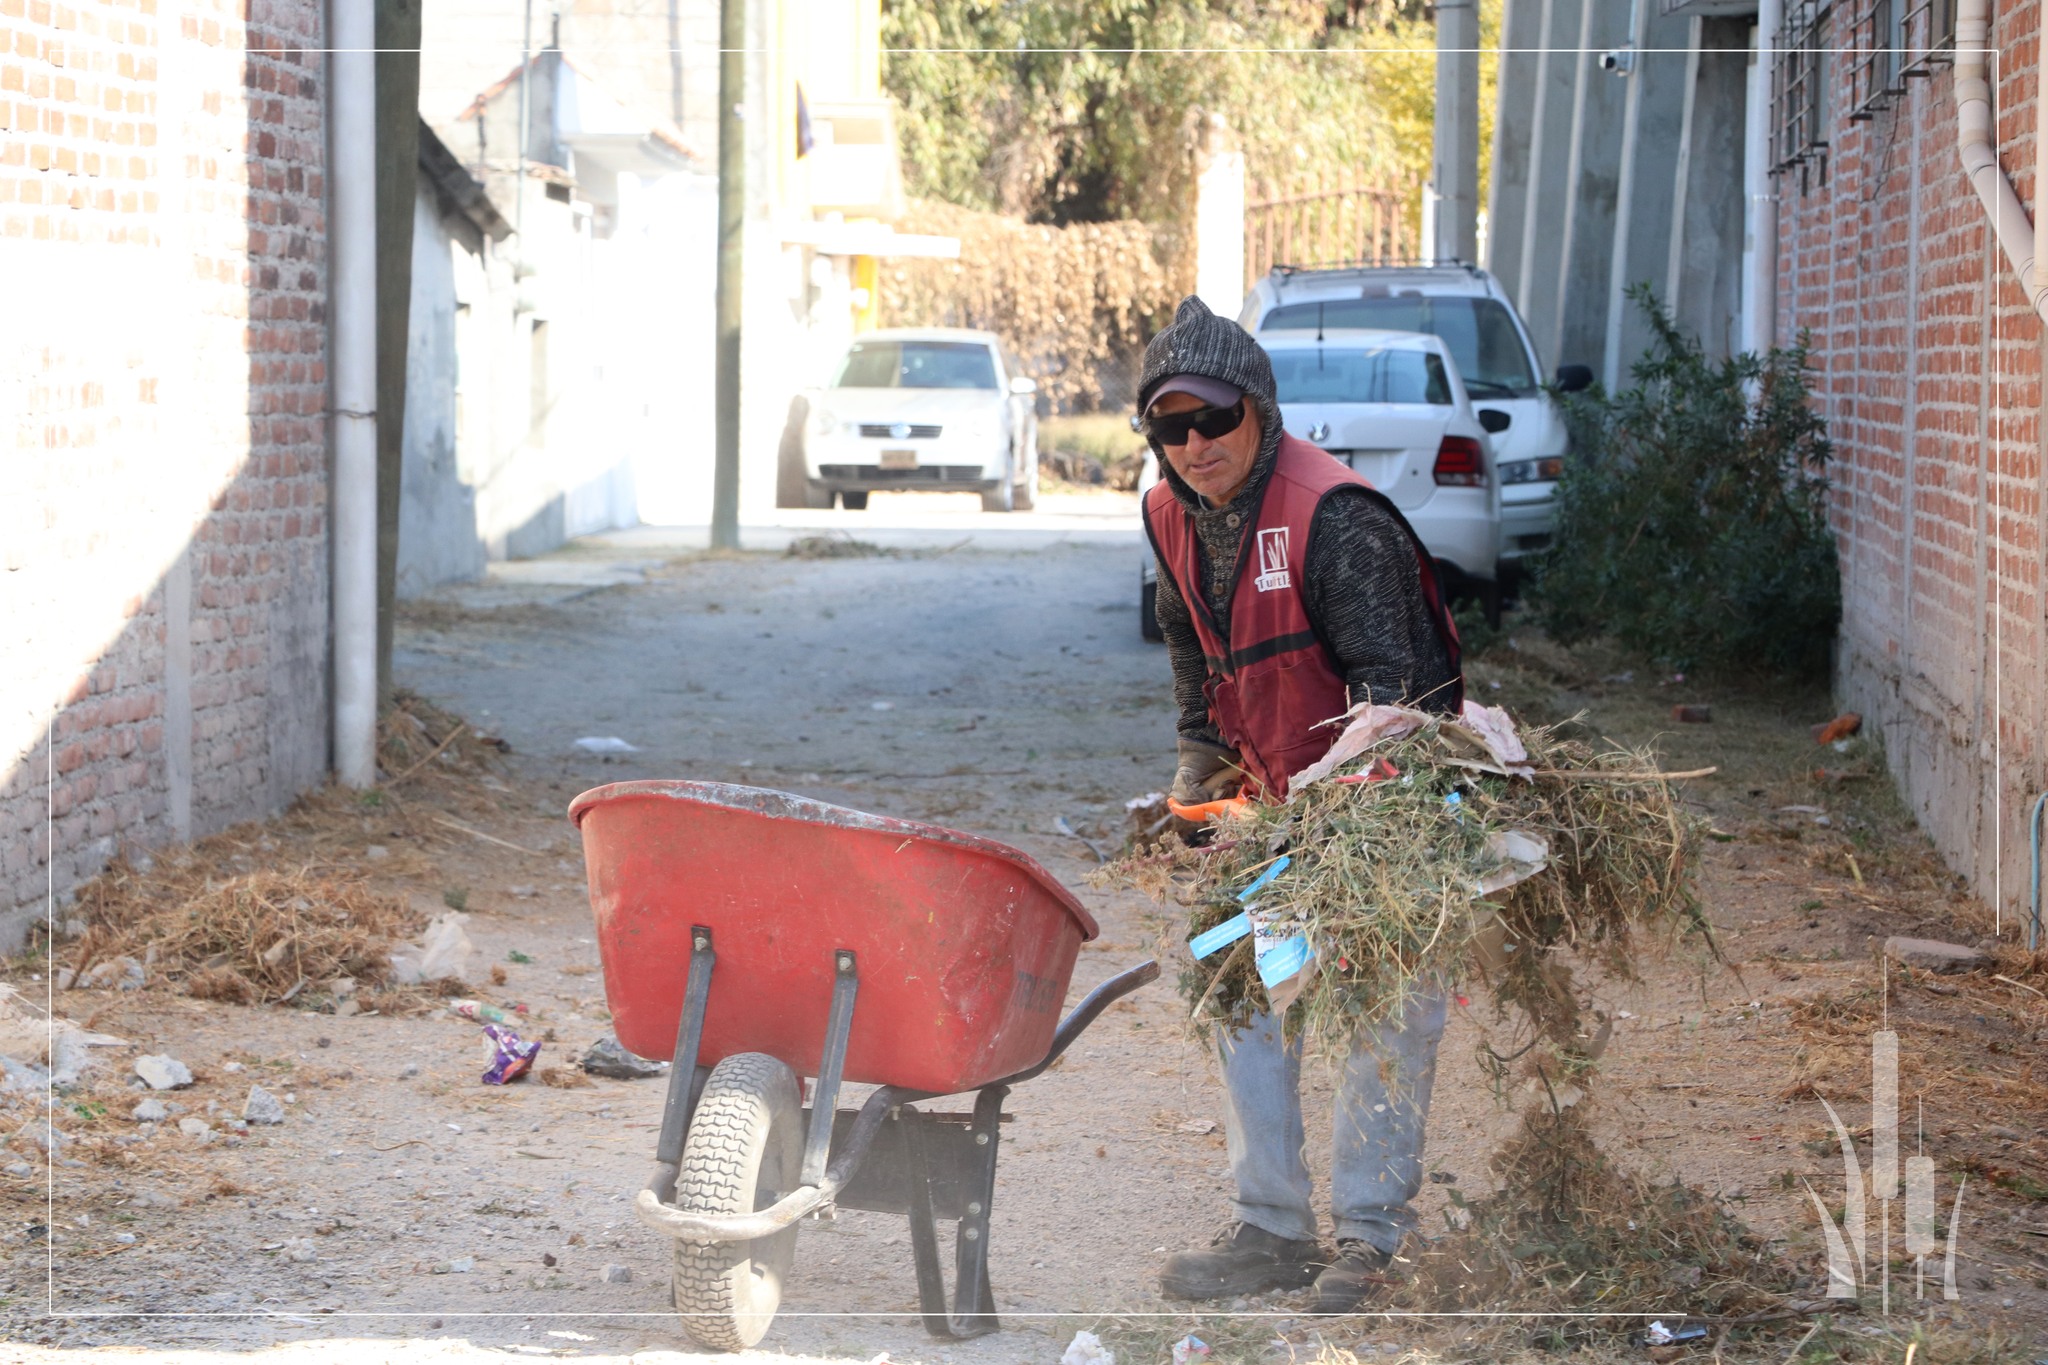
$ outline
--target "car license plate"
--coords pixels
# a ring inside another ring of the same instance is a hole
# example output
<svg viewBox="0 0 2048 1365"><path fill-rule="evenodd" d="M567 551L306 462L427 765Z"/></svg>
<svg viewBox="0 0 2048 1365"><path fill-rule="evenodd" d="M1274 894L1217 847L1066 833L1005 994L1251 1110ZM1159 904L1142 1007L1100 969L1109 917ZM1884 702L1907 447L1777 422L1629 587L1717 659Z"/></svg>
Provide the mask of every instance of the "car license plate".
<svg viewBox="0 0 2048 1365"><path fill-rule="evenodd" d="M918 467L917 452L911 449L881 450L879 458L879 467L884 470L912 470Z"/></svg>

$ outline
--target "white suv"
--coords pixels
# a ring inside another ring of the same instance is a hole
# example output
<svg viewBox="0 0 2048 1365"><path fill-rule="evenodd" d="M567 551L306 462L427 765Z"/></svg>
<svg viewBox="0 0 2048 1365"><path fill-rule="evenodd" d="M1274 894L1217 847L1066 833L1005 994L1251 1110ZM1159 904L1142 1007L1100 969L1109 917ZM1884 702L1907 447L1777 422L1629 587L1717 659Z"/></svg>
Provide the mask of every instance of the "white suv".
<svg viewBox="0 0 2048 1365"><path fill-rule="evenodd" d="M1557 404L1541 386L1541 366L1524 325L1495 279L1485 271L1462 265L1421 267L1372 267L1302 270L1279 267L1252 287L1238 321L1254 335L1282 330L1374 328L1428 333L1445 341L1474 406L1506 414L1508 422L1492 433L1491 444L1500 491L1500 572L1512 582L1523 560L1548 546L1553 530L1553 496L1569 440ZM1567 392L1585 388L1593 376L1584 366L1570 365L1557 370L1557 388Z"/></svg>

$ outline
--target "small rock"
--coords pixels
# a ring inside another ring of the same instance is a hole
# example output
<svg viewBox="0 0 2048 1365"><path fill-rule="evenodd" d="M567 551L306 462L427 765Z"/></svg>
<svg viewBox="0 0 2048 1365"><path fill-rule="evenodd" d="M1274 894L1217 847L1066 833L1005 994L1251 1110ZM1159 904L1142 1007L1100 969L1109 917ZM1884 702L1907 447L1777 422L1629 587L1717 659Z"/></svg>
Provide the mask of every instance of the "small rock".
<svg viewBox="0 0 2048 1365"><path fill-rule="evenodd" d="M134 1073L154 1090L176 1089L193 1085L194 1075L185 1064L167 1055L144 1055L134 1062Z"/></svg>
<svg viewBox="0 0 2048 1365"><path fill-rule="evenodd" d="M1710 705L1703 704L1681 705L1672 707L1672 719L1678 723L1695 724L1712 723L1712 709Z"/></svg>
<svg viewBox="0 0 2048 1365"><path fill-rule="evenodd" d="M625 1049L612 1034L607 1034L591 1045L581 1060L583 1071L598 1076L626 1080L658 1077L666 1073L668 1063L643 1059Z"/></svg>
<svg viewBox="0 0 2048 1365"><path fill-rule="evenodd" d="M248 1124L269 1125L282 1124L285 1120L285 1109L276 1097L259 1086L251 1085L242 1113L242 1117Z"/></svg>
<svg viewBox="0 0 2048 1365"><path fill-rule="evenodd" d="M1941 973L1955 973L1973 970L1985 964L1985 956L1971 948L1935 940L1893 936L1885 940L1884 953L1888 959L1919 970Z"/></svg>
<svg viewBox="0 0 2048 1365"><path fill-rule="evenodd" d="M438 1262L431 1267L431 1274L464 1274L473 1273L475 1266L475 1258L466 1256L446 1261Z"/></svg>
<svg viewBox="0 0 2048 1365"><path fill-rule="evenodd" d="M291 1238L285 1240L283 1249L287 1260L298 1263L310 1263L317 1259L317 1254L311 1238Z"/></svg>
<svg viewBox="0 0 2048 1365"><path fill-rule="evenodd" d="M212 1129L204 1120L194 1117L188 1117L179 1120L178 1125L180 1132L186 1135L204 1140L210 1138L212 1134Z"/></svg>
<svg viewBox="0 0 2048 1365"><path fill-rule="evenodd" d="M151 1095L137 1103L131 1111L131 1118L138 1123L156 1123L164 1121L169 1115L165 1103Z"/></svg>
<svg viewBox="0 0 2048 1365"><path fill-rule="evenodd" d="M543 1253L541 1260L543 1265L550 1268L555 1267L558 1263L558 1258L552 1253Z"/></svg>
<svg viewBox="0 0 2048 1365"><path fill-rule="evenodd" d="M340 1001L336 1007L335 1013L339 1017L351 1017L360 1013L362 1008L360 1002L352 997Z"/></svg>
<svg viewBox="0 0 2048 1365"><path fill-rule="evenodd" d="M68 1140L65 1134L58 1130L46 1119L39 1118L31 1121L18 1130L17 1136L27 1141L43 1152L53 1152Z"/></svg>
<svg viewBox="0 0 2048 1365"><path fill-rule="evenodd" d="M8 1163L5 1167L6 1174L20 1178L25 1178L33 1174L33 1168L28 1162L17 1159Z"/></svg>
<svg viewBox="0 0 2048 1365"><path fill-rule="evenodd" d="M600 1278L602 1283L629 1283L632 1278L632 1273L629 1267L616 1264L605 1264L600 1273Z"/></svg>
<svg viewBox="0 0 2048 1365"><path fill-rule="evenodd" d="M389 857L389 851L387 847L373 844L366 847L365 852L367 858L373 861L379 861Z"/></svg>
<svg viewBox="0 0 2048 1365"><path fill-rule="evenodd" d="M127 1232L116 1233L113 1239L116 1243L126 1245L134 1244L137 1239L135 1234Z"/></svg>
<svg viewBox="0 0 2048 1365"><path fill-rule="evenodd" d="M399 1070L399 1079L411 1079L417 1077L420 1073L420 1067L415 1063L407 1063Z"/></svg>
<svg viewBox="0 0 2048 1365"><path fill-rule="evenodd" d="M245 1070L244 1064L237 1061L230 1061L223 1064L222 1070L228 1074L239 1074Z"/></svg>

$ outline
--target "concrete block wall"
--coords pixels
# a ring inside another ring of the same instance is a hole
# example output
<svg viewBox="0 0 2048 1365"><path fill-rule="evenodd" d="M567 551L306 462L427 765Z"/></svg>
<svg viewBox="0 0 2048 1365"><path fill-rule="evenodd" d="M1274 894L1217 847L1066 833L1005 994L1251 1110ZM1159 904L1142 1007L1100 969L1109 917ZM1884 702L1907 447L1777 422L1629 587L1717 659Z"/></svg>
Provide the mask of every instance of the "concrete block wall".
<svg viewBox="0 0 2048 1365"><path fill-rule="evenodd" d="M327 765L327 636L325 148L322 9L317 0L0 0L0 272L9 282L9 322L0 344L0 753L0 946L10 946L43 908L47 889L62 895L124 848L138 850L272 812L322 777Z"/></svg>
<svg viewBox="0 0 2048 1365"><path fill-rule="evenodd" d="M1779 338L1810 332L1816 393L1836 448L1834 519L1840 541L1845 602L1838 665L1838 690L1881 734L1900 789L1948 861L2011 918L2024 909L2029 881L2025 812L2048 781L2048 599L2044 599L2043 330L1998 248L1957 157L1952 75L1945 68L1908 83L1896 105L1865 121L1851 120L1846 82L1831 82L1828 170L1780 175ZM2037 213L2032 170L2041 6L2026 0L1996 6L1999 157L2023 203Z"/></svg>

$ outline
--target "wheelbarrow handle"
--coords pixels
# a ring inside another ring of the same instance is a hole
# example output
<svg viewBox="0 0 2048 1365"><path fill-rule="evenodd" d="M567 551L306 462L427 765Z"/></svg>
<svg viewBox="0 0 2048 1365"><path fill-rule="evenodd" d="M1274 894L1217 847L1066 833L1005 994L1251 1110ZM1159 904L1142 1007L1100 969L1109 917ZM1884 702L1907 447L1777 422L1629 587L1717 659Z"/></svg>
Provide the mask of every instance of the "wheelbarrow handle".
<svg viewBox="0 0 2048 1365"><path fill-rule="evenodd" d="M1046 1056L1035 1066L993 1083L1004 1086L1013 1086L1036 1077L1048 1069L1109 1006L1159 977L1160 968L1156 960L1148 960L1118 974L1096 987L1070 1012L1058 1027Z"/></svg>

